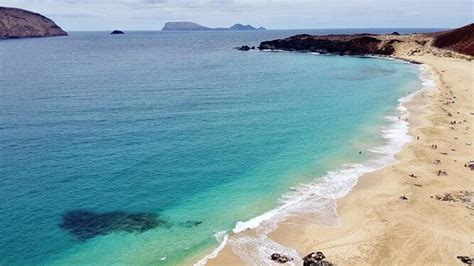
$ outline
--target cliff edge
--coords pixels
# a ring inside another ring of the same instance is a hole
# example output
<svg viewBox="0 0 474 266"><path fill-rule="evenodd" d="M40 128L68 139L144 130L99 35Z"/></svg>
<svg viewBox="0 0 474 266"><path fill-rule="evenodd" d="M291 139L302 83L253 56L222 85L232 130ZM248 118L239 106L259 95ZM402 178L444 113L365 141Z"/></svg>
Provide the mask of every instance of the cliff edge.
<svg viewBox="0 0 474 266"><path fill-rule="evenodd" d="M259 47L260 50L308 51L309 52L317 52L323 54L356 55L371 55L396 56L402 53L406 55L420 55L426 53L451 57L467 56L470 57L474 56L474 24L470 24L460 28L447 31L431 33L420 33L405 35L401 35L395 32L391 34L364 34L342 35L311 35L305 34L293 36L288 38L262 42Z"/></svg>
<svg viewBox="0 0 474 266"><path fill-rule="evenodd" d="M63 30L50 19L42 15L26 10L15 8L0 7L0 39L17 38L39 37L58 36L64 36L68 34Z"/></svg>

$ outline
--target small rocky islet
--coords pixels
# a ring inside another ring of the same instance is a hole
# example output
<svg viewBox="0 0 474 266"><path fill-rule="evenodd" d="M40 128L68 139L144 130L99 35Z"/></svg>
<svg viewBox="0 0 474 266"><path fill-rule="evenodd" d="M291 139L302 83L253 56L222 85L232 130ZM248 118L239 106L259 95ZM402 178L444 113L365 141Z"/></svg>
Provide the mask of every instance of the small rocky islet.
<svg viewBox="0 0 474 266"><path fill-rule="evenodd" d="M113 30L110 34L114 35L118 35L125 34L123 31L119 30Z"/></svg>

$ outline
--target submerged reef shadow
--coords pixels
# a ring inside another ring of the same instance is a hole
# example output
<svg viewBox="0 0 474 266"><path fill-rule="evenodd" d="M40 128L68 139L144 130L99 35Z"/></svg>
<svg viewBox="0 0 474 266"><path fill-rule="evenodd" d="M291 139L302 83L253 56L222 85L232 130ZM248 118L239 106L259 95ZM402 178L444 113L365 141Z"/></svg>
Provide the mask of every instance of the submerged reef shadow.
<svg viewBox="0 0 474 266"><path fill-rule="evenodd" d="M196 227L203 223L202 221L190 220L187 221L182 223L180 223L180 226L187 228L191 228Z"/></svg>
<svg viewBox="0 0 474 266"><path fill-rule="evenodd" d="M129 213L120 211L99 213L91 211L78 209L66 212L62 217L62 222L58 225L62 229L69 232L79 240L84 241L102 235L107 235L116 232L141 233L162 226L168 226L169 224L165 219L161 218L159 214L153 213L143 213L139 212L135 213Z"/></svg>

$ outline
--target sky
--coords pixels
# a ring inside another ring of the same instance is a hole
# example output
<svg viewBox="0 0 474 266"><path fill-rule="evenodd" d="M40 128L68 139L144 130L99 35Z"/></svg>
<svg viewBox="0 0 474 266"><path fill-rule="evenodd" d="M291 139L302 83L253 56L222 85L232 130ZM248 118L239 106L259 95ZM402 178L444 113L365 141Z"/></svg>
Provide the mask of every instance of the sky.
<svg viewBox="0 0 474 266"><path fill-rule="evenodd" d="M0 0L0 6L17 7L40 13L50 18L67 31L108 30L116 29L127 30L160 30L167 21L190 21L212 27L227 27L236 23L249 24L256 26L263 26L269 29L307 29L330 28L400 28L404 27L437 28L453 28L473 22L474 7L473 0L252 0L115 0Z"/></svg>

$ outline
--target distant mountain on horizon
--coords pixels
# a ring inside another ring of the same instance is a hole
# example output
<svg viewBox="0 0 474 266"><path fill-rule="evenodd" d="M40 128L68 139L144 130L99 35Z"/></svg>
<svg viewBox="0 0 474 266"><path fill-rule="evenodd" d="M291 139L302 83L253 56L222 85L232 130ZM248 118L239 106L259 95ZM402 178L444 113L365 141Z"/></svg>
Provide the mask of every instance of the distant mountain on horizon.
<svg viewBox="0 0 474 266"><path fill-rule="evenodd" d="M224 30L242 31L267 30L263 27L261 27L257 28L251 25L245 25L238 23L228 28L212 28L200 25L196 23L192 22L167 22L162 29L162 31L226 31Z"/></svg>

